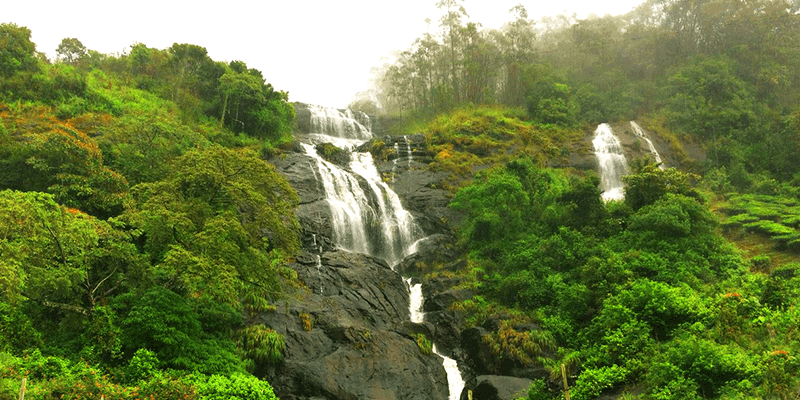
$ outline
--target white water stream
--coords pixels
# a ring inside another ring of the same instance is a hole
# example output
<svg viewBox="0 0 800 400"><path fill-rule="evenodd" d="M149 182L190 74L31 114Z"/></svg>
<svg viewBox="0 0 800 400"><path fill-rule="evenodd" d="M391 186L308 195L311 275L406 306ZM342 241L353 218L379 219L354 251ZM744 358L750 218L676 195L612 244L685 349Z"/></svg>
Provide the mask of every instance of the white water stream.
<svg viewBox="0 0 800 400"><path fill-rule="evenodd" d="M358 111L358 115L349 109L343 110L313 105L307 105L311 114L311 125L313 130L319 133L331 134L343 138L369 140L372 136L368 115ZM366 126L359 121L366 122Z"/></svg>
<svg viewBox="0 0 800 400"><path fill-rule="evenodd" d="M346 250L368 254L385 259L392 267L404 257L416 251L422 232L409 212L404 209L397 194L381 179L370 153L353 152L355 147L372 137L369 120L365 113L355 114L349 110L340 110L309 105L312 129L317 130L306 138L313 143L327 142L352 152L348 171L319 157L313 144L302 143L305 153L314 159L319 173L314 172L316 178L322 182L332 213L334 240L338 246ZM455 360L438 353L434 344L433 352L443 358L443 365L447 374L450 400L459 399L464 383ZM423 298L421 284L411 285L409 277L408 282L410 294L410 312L412 322L421 323L425 317L422 308ZM405 138L405 149L395 148L398 153L406 151L410 166L412 156L410 142ZM365 180L370 193L365 192L355 175Z"/></svg>
<svg viewBox="0 0 800 400"><path fill-rule="evenodd" d="M432 347L433 353L443 358L443 365L447 374L449 393L449 400L459 400L465 384L460 372L456 361L438 352L435 343ZM422 283L412 284L410 278L406 279L410 294L410 311L411 321L417 323L422 323L424 319L422 287Z"/></svg>
<svg viewBox="0 0 800 400"><path fill-rule="evenodd" d="M622 200L624 197L624 187L621 179L627 172L627 164L623 153L621 144L614 134L610 124L604 123L599 125L595 132L595 136L593 140L593 144L596 156L600 167L601 187L603 191L602 197L604 201L615 200Z"/></svg>
<svg viewBox="0 0 800 400"><path fill-rule="evenodd" d="M646 136L643 129L634 121L630 121L630 124L636 135L643 139L647 142L650 153L653 155L655 161L660 169L664 170L664 166L661 158L657 150L651 140L648 138Z"/></svg>

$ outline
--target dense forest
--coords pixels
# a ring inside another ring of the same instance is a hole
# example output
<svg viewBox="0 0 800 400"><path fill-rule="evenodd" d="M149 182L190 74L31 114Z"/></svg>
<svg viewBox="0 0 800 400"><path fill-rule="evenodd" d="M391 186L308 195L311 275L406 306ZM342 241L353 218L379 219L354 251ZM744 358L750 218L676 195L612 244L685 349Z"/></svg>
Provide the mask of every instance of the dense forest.
<svg viewBox="0 0 800 400"><path fill-rule="evenodd" d="M36 51L29 29L8 22L0 25L0 266L0 399L16 399L22 379L27 378L27 398L183 399L190 398L275 398L269 384L252 376L249 372L280 361L284 338L263 325L246 323L247 314L271 308L283 289L297 286L294 274L283 265L299 246L295 215L296 193L263 157L291 140L294 111L285 94L266 83L260 72L240 62L215 62L200 45L176 44L164 51L136 44L127 55L109 56L85 48L78 39L64 38L57 50L58 58L52 62Z"/></svg>
<svg viewBox="0 0 800 400"><path fill-rule="evenodd" d="M424 34L392 62L376 68L375 87L351 103L351 108L392 117L394 134L422 133L432 154L429 170L447 173L452 209L465 216L456 229L460 260L418 265L422 279L449 278L473 297L452 304L468 327L481 327L490 355L484 368L497 375L511 368L543 367L550 375L532 382L527 399L563 399L562 377L569 383L571 398L718 399L791 399L800 394L800 157L800 3L787 1L649 0L627 15L583 18L564 16L531 20L523 5L512 8L510 21L497 31L466 21L468 5L458 0L440 0L439 31ZM266 159L292 148L295 112L285 92L274 89L259 72L240 61L213 61L202 46L180 43L163 50L136 43L125 54L109 55L86 49L77 38L64 38L53 61L37 50L27 28L3 22L0 31L0 399L16 399L24 379L28 398L111 399L276 398L270 384L256 377L282 360L284 337L251 317L305 286L286 264L301 248L296 192ZM647 158L631 161L624 201L602 202L597 174L568 166L569 155L586 152L586 137L598 123L633 119L669 145L679 167L662 169Z"/></svg>
<svg viewBox="0 0 800 400"><path fill-rule="evenodd" d="M458 287L476 295L453 306L466 315L466 324L490 332L482 338L492 351L488 373L500 373L515 368L542 366L552 374L531 384L528 399L563 399L562 364L574 399L593 399L605 394L620 398L673 399L718 398L795 398L800 391L798 288L800 240L800 47L800 3L784 1L649 0L627 15L580 19L564 16L533 21L522 4L510 10L512 19L499 30L481 29L480 23L466 22L468 6L457 0L442 0L437 3L443 14L435 34L431 28L393 61L376 69L375 86L350 105L366 111L380 107L406 118L408 132L423 131L435 154L430 169L451 172L452 207L467 214L458 232L467 263L426 266L421 272L429 278L458 277ZM646 158L631 162L623 201L601 202L597 175L565 166L571 154L585 151L586 136L600 122L626 121L637 119L668 144L680 167L663 170Z"/></svg>

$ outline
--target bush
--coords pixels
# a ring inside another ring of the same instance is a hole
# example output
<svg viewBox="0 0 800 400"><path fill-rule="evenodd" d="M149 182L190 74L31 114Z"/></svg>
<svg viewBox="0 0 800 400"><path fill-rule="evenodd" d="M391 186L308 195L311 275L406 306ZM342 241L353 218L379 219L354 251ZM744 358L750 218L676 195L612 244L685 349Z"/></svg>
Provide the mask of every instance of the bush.
<svg viewBox="0 0 800 400"><path fill-rule="evenodd" d="M136 351L125 369L125 378L130 383L134 383L138 381L146 380L154 377L158 377L159 374L158 367L160 363L154 352L143 348Z"/></svg>
<svg viewBox="0 0 800 400"><path fill-rule="evenodd" d="M247 326L238 332L237 346L241 354L246 358L252 360L254 364L261 364L265 363L272 364L279 364L282 360L282 354L285 349L285 341L283 336L279 333L260 324Z"/></svg>
<svg viewBox="0 0 800 400"><path fill-rule="evenodd" d="M229 376L217 375L208 376L196 374L187 377L186 381L192 383L196 388L197 392L203 400L277 400L272 387L267 381L260 380L254 376L236 373Z"/></svg>
<svg viewBox="0 0 800 400"><path fill-rule="evenodd" d="M419 348L420 352L424 355L428 355L432 354L432 343L426 338L424 334L418 333L416 336L416 342Z"/></svg>
<svg viewBox="0 0 800 400"><path fill-rule="evenodd" d="M588 400L597 398L603 392L625 381L629 371L616 365L584 370L579 376L571 392L574 400Z"/></svg>

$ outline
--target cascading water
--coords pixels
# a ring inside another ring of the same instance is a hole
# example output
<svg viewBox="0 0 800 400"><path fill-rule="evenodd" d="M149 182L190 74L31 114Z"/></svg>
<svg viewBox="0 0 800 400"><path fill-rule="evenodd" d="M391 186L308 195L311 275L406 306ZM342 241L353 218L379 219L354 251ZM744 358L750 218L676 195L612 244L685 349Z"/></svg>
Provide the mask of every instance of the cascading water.
<svg viewBox="0 0 800 400"><path fill-rule="evenodd" d="M322 181L326 196L332 212L334 240L339 246L347 250L365 253L385 259L392 267L405 256L416 250L422 232L408 212L403 207L397 194L383 182L374 164L371 154L353 152L348 171L321 158L313 145L304 143L305 152L316 161L319 174L315 173L316 178ZM372 135L368 128L370 124L366 115L355 115L348 110L343 111L309 105L312 115L311 124L316 132L307 136L315 143L334 137L328 142L350 151L354 148L352 144L360 140L368 140ZM455 361L438 353L434 344L434 352L443 358L443 364L447 373L450 400L458 399L465 384ZM419 323L423 321L421 284L412 285L409 279L411 321ZM399 154L404 150L411 163L411 147L406 137L404 149L396 148ZM369 190L369 194L364 191L355 175L361 176Z"/></svg>
<svg viewBox="0 0 800 400"><path fill-rule="evenodd" d="M449 391L449 400L458 400L465 384L455 360L444 355L438 352L435 343L432 347L432 352L443 358L443 365L447 375ZM419 323L424 322L424 313L422 309L423 302L422 287L422 283L412 284L410 277L406 281L408 285L410 293L410 316L412 322Z"/></svg>
<svg viewBox="0 0 800 400"><path fill-rule="evenodd" d="M366 180L373 192L377 194L376 199L378 206L378 214L382 229L385 248L381 251L389 264L394 265L405 256L407 251L415 241L419 229L413 221L412 215L404 209L397 194L382 181L373 161L371 153L365 152L363 153L353 153L353 158L350 164L351 169Z"/></svg>
<svg viewBox="0 0 800 400"><path fill-rule="evenodd" d="M614 134L610 125L604 123L599 125L595 132L595 136L593 140L593 144L596 156L600 167L601 185L603 192L602 197L605 201L614 200L620 200L624 198L624 187L621 179L627 172L627 164L623 153L621 144Z"/></svg>
<svg viewBox="0 0 800 400"><path fill-rule="evenodd" d="M392 161L393 164L392 169L392 179L394 180L395 171L396 171L398 163L402 160L405 160L407 163L407 167L410 168L413 160L413 153L410 142L405 134L403 137L402 147L400 142L395 142L393 146L394 153L396 156Z"/></svg>
<svg viewBox="0 0 800 400"><path fill-rule="evenodd" d="M319 177L322 182L332 214L334 239L339 246L347 250L370 254L370 249L365 221L369 219L371 210L367 202L367 198L354 176L333 164L321 158L317 153L313 145L301 143L307 155L315 159L319 172Z"/></svg>
<svg viewBox="0 0 800 400"><path fill-rule="evenodd" d="M357 114L350 110L341 110L319 106L309 105L308 108L311 113L311 128L313 132L329 134L340 138L368 140L372 135L368 116L361 112ZM364 122L367 126L361 123Z"/></svg>
<svg viewBox="0 0 800 400"><path fill-rule="evenodd" d="M664 170L664 166L661 158L657 150L651 140L647 138L642 128L634 121L630 121L630 124L636 135L647 141L650 152L653 156L655 161L660 169Z"/></svg>
<svg viewBox="0 0 800 400"><path fill-rule="evenodd" d="M408 278L405 280L408 286L410 294L410 320L415 323L422 323L424 320L424 313L422 310L423 299L422 290L422 283L412 284L411 282L412 278Z"/></svg>
<svg viewBox="0 0 800 400"><path fill-rule="evenodd" d="M324 286L322 279L321 267L322 267L320 254L319 256L318 254L316 257L317 264L316 264L318 275L320 282L320 295L322 295L323 294Z"/></svg>

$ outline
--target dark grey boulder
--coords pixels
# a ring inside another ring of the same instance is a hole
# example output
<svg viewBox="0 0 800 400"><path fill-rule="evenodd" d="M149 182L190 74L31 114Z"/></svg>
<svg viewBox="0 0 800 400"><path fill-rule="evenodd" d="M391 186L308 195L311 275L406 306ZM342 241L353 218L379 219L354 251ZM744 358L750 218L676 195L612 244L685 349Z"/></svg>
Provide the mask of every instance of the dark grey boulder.
<svg viewBox="0 0 800 400"><path fill-rule="evenodd" d="M532 381L529 379L507 376L489 375L481 375L467 382L460 398L462 400L468 400L468 391L472 389L472 399L479 400L513 400L525 396Z"/></svg>

